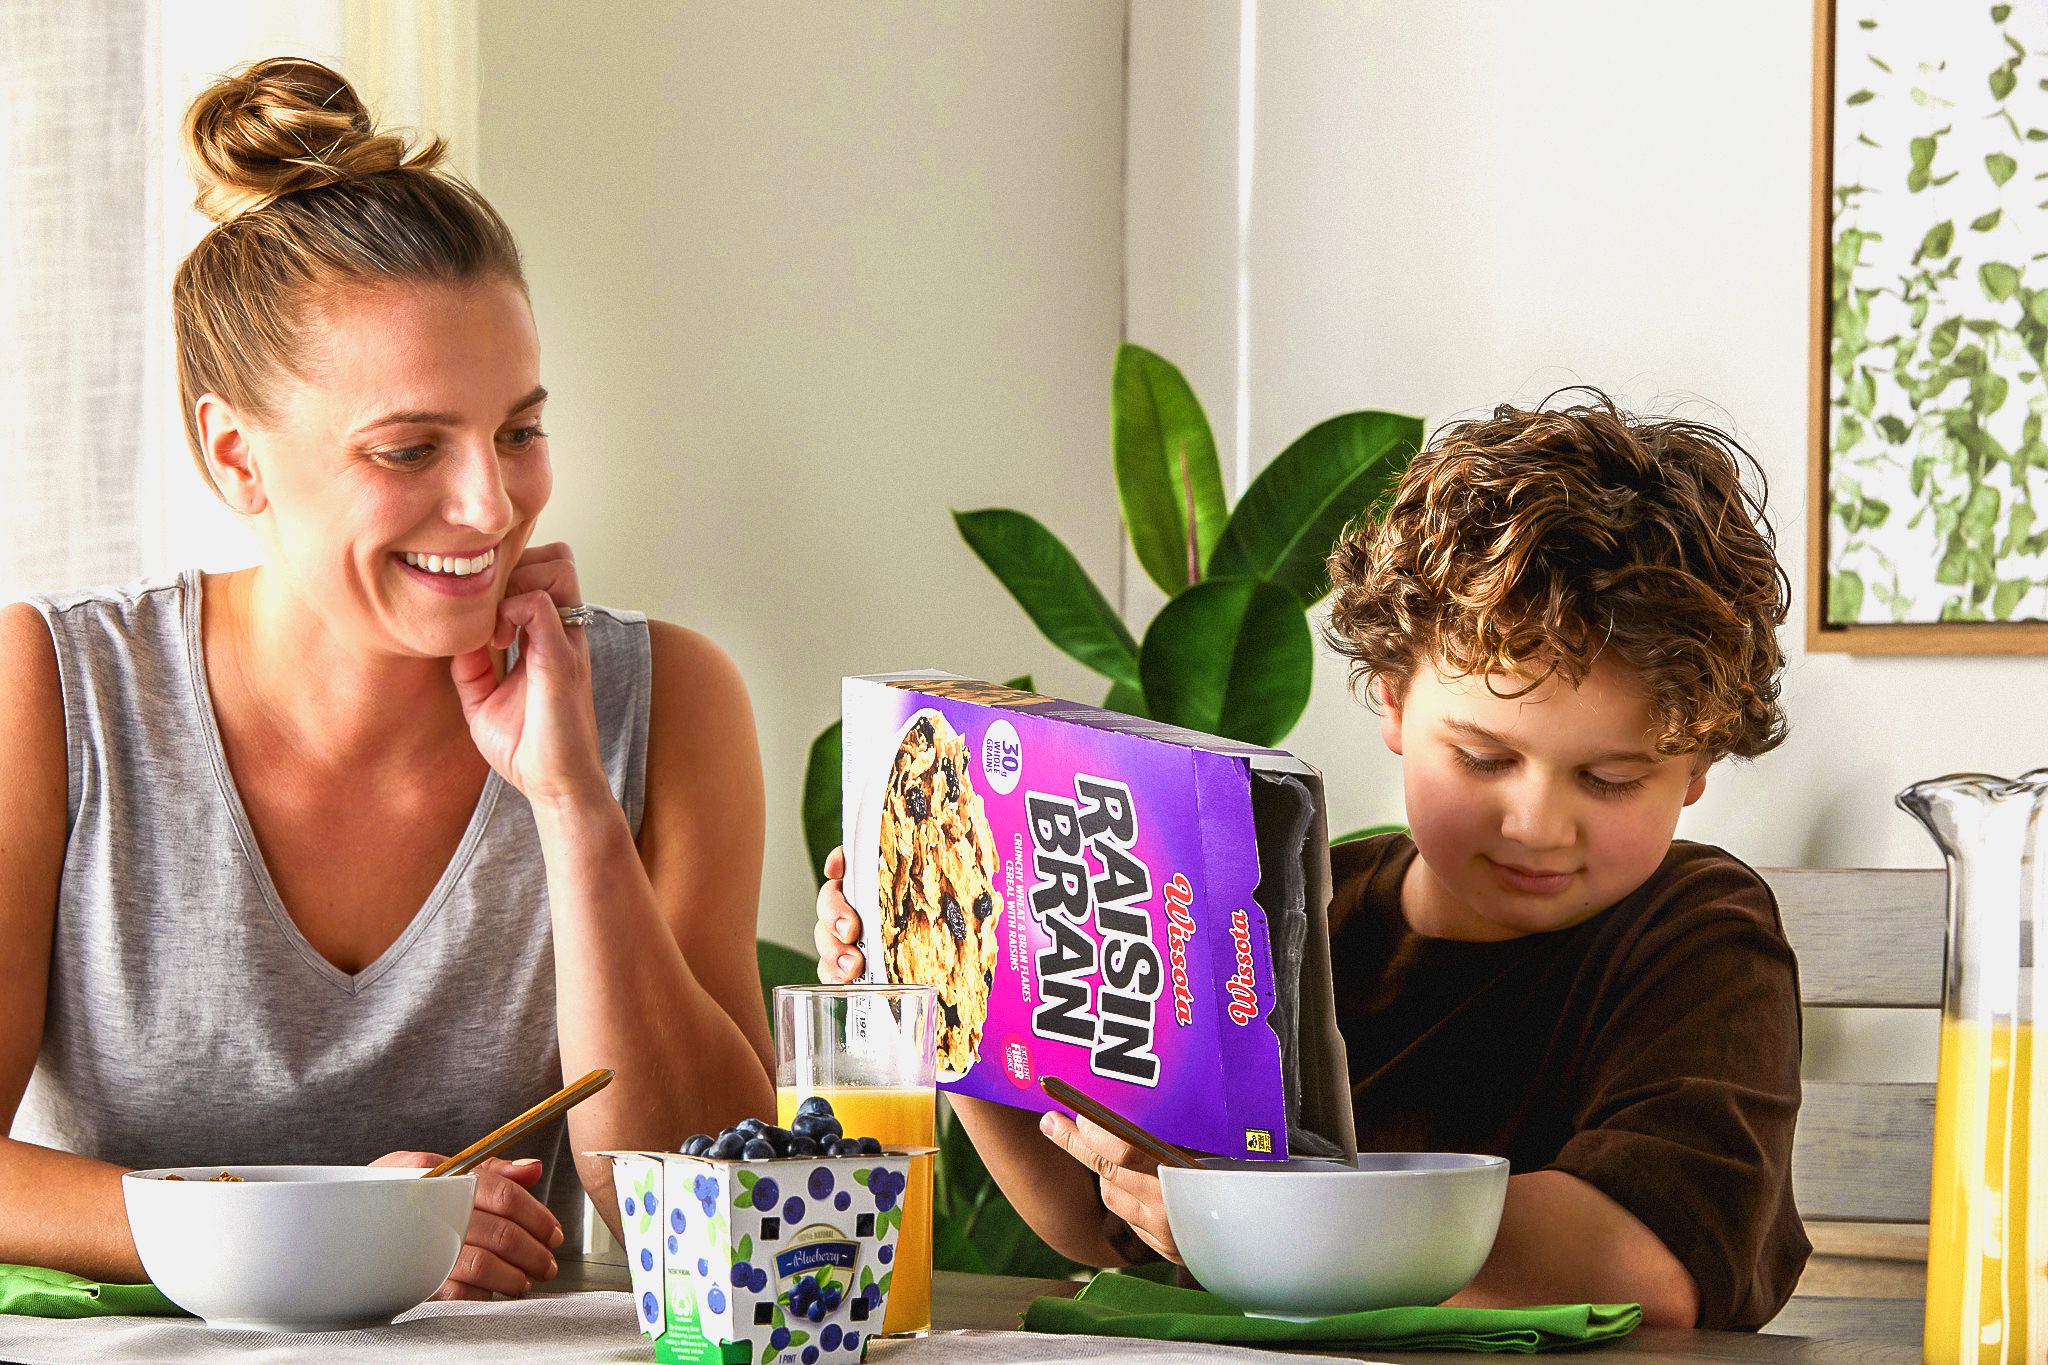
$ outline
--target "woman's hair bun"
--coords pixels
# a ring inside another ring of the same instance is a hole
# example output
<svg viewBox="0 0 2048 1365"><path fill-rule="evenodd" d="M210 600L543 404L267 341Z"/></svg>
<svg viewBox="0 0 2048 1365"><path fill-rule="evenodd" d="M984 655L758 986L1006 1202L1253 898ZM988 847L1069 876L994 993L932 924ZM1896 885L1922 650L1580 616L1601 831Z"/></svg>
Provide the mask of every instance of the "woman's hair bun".
<svg viewBox="0 0 2048 1365"><path fill-rule="evenodd" d="M441 161L446 143L438 137L409 155L404 137L380 132L350 83L325 65L308 59L274 58L259 61L215 81L191 103L184 125L184 144L199 191L195 202L200 211L220 224L266 206L283 195L324 187L358 177L405 169L430 170Z"/></svg>

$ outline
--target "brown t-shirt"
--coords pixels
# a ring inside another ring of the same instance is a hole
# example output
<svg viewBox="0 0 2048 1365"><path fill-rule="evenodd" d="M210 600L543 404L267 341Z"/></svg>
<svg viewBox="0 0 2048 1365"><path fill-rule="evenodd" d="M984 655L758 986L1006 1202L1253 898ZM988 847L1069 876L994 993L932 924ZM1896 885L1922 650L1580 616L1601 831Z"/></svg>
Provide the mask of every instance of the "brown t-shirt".
<svg viewBox="0 0 2048 1365"><path fill-rule="evenodd" d="M1341 844L1332 851L1335 892L1329 914L1338 1023L1347 1043L1358 1145L1364 1151L1460 1151L1505 1156L1515 1174L1555 1168L1587 1181L1642 1221L1690 1272L1698 1287L1702 1328L1755 1328L1771 1320L1791 1294L1811 1248L1793 1205L1789 1166L1799 1096L1800 1030L1796 965L1770 891L1752 870L1720 849L1677 841L1653 876L1622 901L1572 929L1489 944L1420 937L1400 910L1400 882L1417 853L1405 834ZM1113 1215L1105 1225L1118 1249L1143 1260L1150 1251Z"/></svg>
<svg viewBox="0 0 2048 1365"><path fill-rule="evenodd" d="M1360 1149L1469 1151L1508 1157L1514 1174L1553 1168L1587 1181L1641 1220L1686 1267L1699 1286L1701 1327L1759 1327L1789 1299L1810 1249L1792 1201L1790 1157L1799 1096L1800 1026L1796 965L1771 893L1754 871L1718 848L1677 841L1652 877L1616 905L1570 929L1490 944L1426 938L1410 929L1400 909L1400 885L1417 852L1405 834L1342 844L1332 851L1335 892L1330 910L1337 1017L1347 1045Z"/></svg>

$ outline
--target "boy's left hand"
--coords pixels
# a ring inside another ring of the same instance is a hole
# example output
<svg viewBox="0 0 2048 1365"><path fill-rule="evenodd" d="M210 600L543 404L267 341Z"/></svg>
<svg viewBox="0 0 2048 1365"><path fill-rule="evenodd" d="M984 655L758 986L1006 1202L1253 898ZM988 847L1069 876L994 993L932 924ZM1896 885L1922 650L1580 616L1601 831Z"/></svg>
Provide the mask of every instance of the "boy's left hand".
<svg viewBox="0 0 2048 1365"><path fill-rule="evenodd" d="M1040 1122L1041 1131L1097 1176L1103 1202L1108 1211L1123 1219L1144 1242L1174 1264L1182 1263L1166 1215L1156 1162L1083 1116L1072 1118L1057 1112L1047 1112Z"/></svg>

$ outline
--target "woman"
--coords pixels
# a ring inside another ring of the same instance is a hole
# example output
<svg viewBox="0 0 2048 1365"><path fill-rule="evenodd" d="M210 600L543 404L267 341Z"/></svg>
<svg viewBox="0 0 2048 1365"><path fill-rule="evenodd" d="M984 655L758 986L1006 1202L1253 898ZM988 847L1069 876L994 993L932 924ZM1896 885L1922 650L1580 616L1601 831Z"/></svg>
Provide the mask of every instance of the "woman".
<svg viewBox="0 0 2048 1365"><path fill-rule="evenodd" d="M160 1164L371 1161L422 1164L476 1138L575 1076L602 1065L618 1078L511 1160L484 1167L469 1237L443 1297L520 1293L551 1274L586 1190L613 1221L605 1148L659 1148L770 1107L769 1042L753 949L763 823L760 768L746 693L727 656L694 632L583 604L568 546L528 544L552 484L535 332L514 240L480 195L434 169L442 150L379 134L347 82L315 62L271 59L215 83L190 108L184 132L212 229L177 272L174 305L186 431L201 471L264 545L258 567L36 599L0 611L0 929L0 1112L0 1261L48 1265L111 1281L141 1278L118 1187L122 1169Z"/></svg>

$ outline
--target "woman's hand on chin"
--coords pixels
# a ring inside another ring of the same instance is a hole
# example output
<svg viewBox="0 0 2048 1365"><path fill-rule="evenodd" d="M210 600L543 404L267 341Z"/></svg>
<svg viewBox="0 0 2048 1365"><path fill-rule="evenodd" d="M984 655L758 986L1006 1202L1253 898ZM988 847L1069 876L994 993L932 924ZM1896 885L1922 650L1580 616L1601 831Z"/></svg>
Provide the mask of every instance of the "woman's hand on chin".
<svg viewBox="0 0 2048 1365"><path fill-rule="evenodd" d="M601 760L592 692L588 643L583 628L564 626L558 610L583 603L570 547L558 542L526 549L509 576L490 645L455 657L450 667L473 740L489 764L537 807L611 796ZM502 678L497 677L492 651L508 649L518 638L518 659Z"/></svg>

